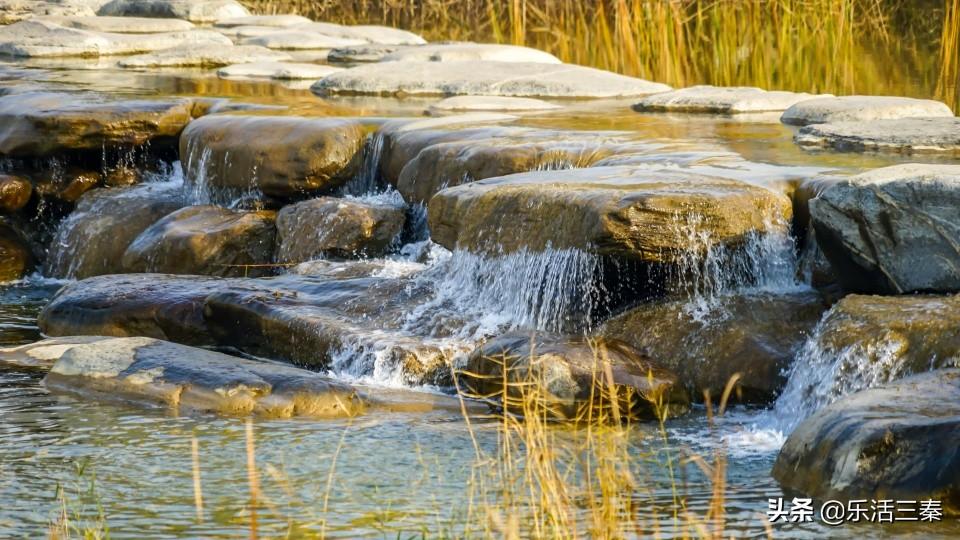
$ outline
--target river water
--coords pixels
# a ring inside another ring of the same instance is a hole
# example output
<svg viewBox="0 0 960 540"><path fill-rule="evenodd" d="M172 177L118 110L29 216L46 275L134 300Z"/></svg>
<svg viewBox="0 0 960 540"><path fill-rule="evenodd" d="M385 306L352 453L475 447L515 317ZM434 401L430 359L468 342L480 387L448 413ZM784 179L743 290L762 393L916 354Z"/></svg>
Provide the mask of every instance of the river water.
<svg viewBox="0 0 960 540"><path fill-rule="evenodd" d="M167 410L86 401L47 393L37 372L0 368L0 538L42 537L64 508L75 529L108 527L111 538L231 538L250 534L247 420L203 415L179 416ZM255 420L251 422L261 491L256 519L261 536L372 538L455 537L467 534L478 459L474 444L491 453L498 447L498 422L480 420L467 425L458 412L436 411L428 413L384 413L347 421ZM639 522L656 522L663 537L698 536L685 520L673 521L669 507L677 490L692 514L704 515L713 494L713 485L693 463L680 463L682 455L726 456L726 537L765 537L768 499L784 496L769 473L780 445L803 411L788 403L767 409L735 407L711 427L703 407L669 423L662 434L656 424L632 426L628 445L638 476ZM428 334L446 347L467 349L475 338L496 329L524 328L559 329L580 294L578 275L590 276L593 261L583 253L516 254L495 261L464 253L449 253L421 238L382 263L384 277L406 277L432 291L405 319L387 329L371 328L369 334L414 335L437 320L456 321L456 328ZM753 164L747 169L725 173L761 183L831 170L847 173L897 162L896 157L804 152L791 142L792 130L776 122L752 122L705 116L639 115L617 101L573 105L562 112L521 118L518 124L541 128L621 131L672 152L735 152ZM28 72L27 80L65 89L91 89L135 95L204 95L287 108L269 114L405 116L420 114L425 100L345 99L324 101L306 91L267 84L230 81L186 71L152 74L108 71L95 64L84 69L43 66ZM694 288L690 309L710 311L711 295L748 294L753 290L791 292L808 286L795 278L796 252L789 238L757 241L748 273L766 276L750 284L715 273L693 278L706 288ZM18 344L40 339L35 317L62 283L37 276L0 287L0 344ZM960 531L956 523L891 525L851 524L838 528L808 523L776 525L775 536L816 538L955 537ZM378 368L375 350L360 342L354 350L346 346L331 367L332 375L375 387L404 385L394 372ZM196 440L203 505L197 511L192 443ZM809 345L797 351L800 359L816 356ZM360 177L356 189L360 195L371 182ZM178 182L175 166L163 181Z"/></svg>

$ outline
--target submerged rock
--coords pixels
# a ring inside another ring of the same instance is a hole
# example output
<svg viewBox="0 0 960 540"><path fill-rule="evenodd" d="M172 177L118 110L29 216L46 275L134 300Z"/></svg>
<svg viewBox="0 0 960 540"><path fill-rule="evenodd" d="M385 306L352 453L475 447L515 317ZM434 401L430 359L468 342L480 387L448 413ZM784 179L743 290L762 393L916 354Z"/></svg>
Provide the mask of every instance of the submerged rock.
<svg viewBox="0 0 960 540"><path fill-rule="evenodd" d="M561 106L538 99L494 96L458 96L444 99L430 105L430 111L435 112L490 111L538 111L559 109Z"/></svg>
<svg viewBox="0 0 960 540"><path fill-rule="evenodd" d="M188 46L177 46L152 53L133 56L125 58L119 61L120 66L126 68L190 67L211 68L243 63L283 61L289 61L293 58L285 53L254 45L239 45L205 44L201 43Z"/></svg>
<svg viewBox="0 0 960 540"><path fill-rule="evenodd" d="M450 44L432 44L405 48L386 55L382 61L386 62L395 61L439 62L466 61L523 62L534 63L561 64L560 60L553 55L537 49L513 45L473 43L452 43Z"/></svg>
<svg viewBox="0 0 960 540"><path fill-rule="evenodd" d="M40 313L38 324L46 336L70 336L85 335L121 337L138 336L150 337L194 345L215 345L203 317L203 304L207 296L225 286L229 282L216 278L193 276L189 277L159 274L101 275L65 285Z"/></svg>
<svg viewBox="0 0 960 540"><path fill-rule="evenodd" d="M243 78L262 78L280 80L295 80L318 79L342 69L335 67L315 64L284 62L254 62L252 63L234 64L221 69L217 72L220 77L230 78L234 77Z"/></svg>
<svg viewBox="0 0 960 540"><path fill-rule="evenodd" d="M702 85L651 95L633 105L634 110L641 112L650 111L720 113L725 114L782 111L796 103L816 97L810 94L779 91L769 91L753 87L721 87Z"/></svg>
<svg viewBox="0 0 960 540"><path fill-rule="evenodd" d="M787 109L781 117L781 121L788 124L800 125L830 123L870 121L874 120L931 117L952 117L953 113L947 105L938 101L888 96L840 96L838 97L822 97L799 102Z"/></svg>
<svg viewBox="0 0 960 540"><path fill-rule="evenodd" d="M234 210L216 206L191 206L171 213L144 230L128 247L122 259L124 269L128 272L146 272L224 276L257 276L270 274L276 235L276 212Z"/></svg>
<svg viewBox="0 0 960 540"><path fill-rule="evenodd" d="M602 328L602 335L628 343L676 374L678 383L699 399L708 390L713 399L719 399L731 377L739 373L738 396L745 402L770 402L785 384L784 372L791 364L797 352L828 306L815 291L781 294L755 293L716 298L705 313L698 312L702 307L689 300L672 300L644 304L608 320Z"/></svg>
<svg viewBox="0 0 960 540"><path fill-rule="evenodd" d="M64 171L56 170L46 171L35 179L36 184L35 189L36 193L43 197L49 197L70 204L76 203L82 195L91 190L102 185L104 179L100 172L79 168L69 168Z"/></svg>
<svg viewBox="0 0 960 540"><path fill-rule="evenodd" d="M590 98L637 96L669 90L668 86L592 68L574 65L523 62L460 61L444 62L383 62L356 67L325 77L311 88L318 94L426 95L456 95L460 94L508 96Z"/></svg>
<svg viewBox="0 0 960 540"><path fill-rule="evenodd" d="M941 501L946 515L960 515L960 456L955 449L960 427L960 369L945 369L914 376L886 385L850 395L815 413L792 432L777 457L772 474L785 490L798 492L818 500L881 499L920 501L930 499Z"/></svg>
<svg viewBox="0 0 960 540"><path fill-rule="evenodd" d="M33 187L29 180L22 177L0 174L0 213L13 213L23 208L29 201L33 191Z"/></svg>
<svg viewBox="0 0 960 540"><path fill-rule="evenodd" d="M937 153L960 154L960 118L920 118L888 119L857 122L842 122L812 125L801 128L794 140L800 145L826 147L841 151L871 151L905 153Z"/></svg>
<svg viewBox="0 0 960 540"><path fill-rule="evenodd" d="M297 263L323 256L346 257L378 257L385 254L402 230L405 218L405 207L395 204L370 202L360 200L323 197L283 207L277 217L278 238L277 259L279 263Z"/></svg>
<svg viewBox="0 0 960 540"><path fill-rule="evenodd" d="M335 418L356 416L365 410L366 405L355 389L316 373L291 367L254 361L149 338L138 337L106 339L70 347L58 358L43 383L52 390L116 400L146 401L178 409L237 415L253 414L274 417L304 417Z"/></svg>
<svg viewBox="0 0 960 540"><path fill-rule="evenodd" d="M433 240L446 248L485 253L504 253L527 249L533 251L574 248L626 259L652 263L673 263L690 252L705 249L701 242L692 242L690 234L693 228L698 235L707 235L713 244L734 246L745 242L750 235L785 228L791 215L791 201L785 196L746 182L677 171L621 166L524 173L487 179L446 189L433 196L428 206L429 225Z"/></svg>
<svg viewBox="0 0 960 540"><path fill-rule="evenodd" d="M179 185L148 183L130 187L98 189L86 193L79 201L75 210L60 225L50 247L45 269L45 274L53 277L80 279L92 276L123 272L122 258L130 243L154 222L183 206L182 195Z"/></svg>
<svg viewBox="0 0 960 540"><path fill-rule="evenodd" d="M106 16L176 18L201 23L208 23L227 18L248 16L249 12L239 3L234 0L110 0L98 10L97 14Z"/></svg>
<svg viewBox="0 0 960 540"><path fill-rule="evenodd" d="M184 132L180 141L180 154L185 166L186 181L198 190L221 191L245 193L252 189L271 197L288 198L328 192L345 184L357 173L367 130L361 122L351 119L329 118L231 116L208 116L192 122Z"/></svg>
<svg viewBox="0 0 960 540"><path fill-rule="evenodd" d="M922 291L929 292L960 292L960 165L905 164L877 169L832 183L808 204L819 244L835 270L842 285L849 291L894 294Z"/></svg>
<svg viewBox="0 0 960 540"><path fill-rule="evenodd" d="M19 279L27 274L33 267L34 258L28 241L14 225L0 218L0 283Z"/></svg>
<svg viewBox="0 0 960 540"><path fill-rule="evenodd" d="M170 144L191 119L192 102L187 99L143 100L112 100L99 95L30 92L0 97L0 154L12 157L43 157L76 151L91 152L101 156L105 148L130 147L146 144Z"/></svg>
<svg viewBox="0 0 960 540"><path fill-rule="evenodd" d="M462 369L457 372L461 391L470 397L482 399L519 413L534 400L553 416L569 419L586 417L592 408L609 409L615 401L622 415L634 414L647 419L672 416L686 411L690 400L673 373L659 365L625 343L615 340L577 336L512 334L496 337L473 352Z"/></svg>

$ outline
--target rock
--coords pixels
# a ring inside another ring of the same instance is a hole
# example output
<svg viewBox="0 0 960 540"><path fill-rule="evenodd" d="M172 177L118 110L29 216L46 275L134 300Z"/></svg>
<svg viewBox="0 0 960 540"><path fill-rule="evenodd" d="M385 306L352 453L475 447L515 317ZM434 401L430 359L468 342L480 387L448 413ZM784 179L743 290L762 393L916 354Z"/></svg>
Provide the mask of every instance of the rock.
<svg viewBox="0 0 960 540"><path fill-rule="evenodd" d="M495 338L474 351L457 374L461 391L468 396L489 401L509 410L522 413L525 400L534 400L551 416L568 419L583 418L592 408L609 408L615 399L623 414L632 413L649 420L684 413L689 405L689 398L677 381L676 376L623 342L598 338L585 338L581 336L535 335L512 333ZM616 392L612 395L606 370L608 365Z"/></svg>
<svg viewBox="0 0 960 540"><path fill-rule="evenodd" d="M27 274L33 268L33 255L28 242L18 228L4 220L0 219L0 283L19 279Z"/></svg>
<svg viewBox="0 0 960 540"><path fill-rule="evenodd" d="M384 255L402 231L406 212L402 205L326 197L322 197L283 207L277 217L278 240L277 259L279 263L297 263L323 256L352 258L359 257L378 257Z"/></svg>
<svg viewBox="0 0 960 540"><path fill-rule="evenodd" d="M849 291L895 294L923 291L928 292L960 292L960 165L904 164L872 170L834 183L808 204L819 244L834 268L842 285Z"/></svg>
<svg viewBox="0 0 960 540"><path fill-rule="evenodd" d="M253 276L270 275L276 234L276 213L271 211L243 211L214 206L191 206L171 213L144 230L128 247L122 259L124 271L222 276Z"/></svg>
<svg viewBox="0 0 960 540"><path fill-rule="evenodd" d="M433 112L468 111L532 111L553 110L561 108L561 106L540 100L529 98L500 97L496 96L458 96L444 99L432 104L429 109Z"/></svg>
<svg viewBox="0 0 960 540"><path fill-rule="evenodd" d="M931 499L942 501L943 511L948 516L960 514L960 462L955 443L960 432L960 369L945 369L914 376L890 384L856 393L840 400L810 417L792 432L777 457L772 473L784 489L820 500L883 499L917 501Z"/></svg>
<svg viewBox="0 0 960 540"><path fill-rule="evenodd" d="M180 141L180 153L185 169L186 181L199 189L233 192L246 192L253 186L267 196L283 198L301 197L330 191L343 185L357 172L366 135L364 125L353 119L255 116L209 116L193 121L184 132Z"/></svg>
<svg viewBox="0 0 960 540"><path fill-rule="evenodd" d="M235 39L239 39L253 37L257 37L277 32L279 27L263 26L237 26L235 27L214 27L214 29L222 34Z"/></svg>
<svg viewBox="0 0 960 540"><path fill-rule="evenodd" d="M790 366L798 350L827 307L824 300L814 291L781 294L762 293L733 295L717 299L707 314L698 313L688 300L666 300L641 305L607 321L601 331L602 335L628 343L676 374L678 383L699 399L708 390L714 400L720 397L733 374L740 374L738 394L744 402L763 403L771 401L785 384L784 372Z"/></svg>
<svg viewBox="0 0 960 540"><path fill-rule="evenodd" d="M179 46L148 54L138 55L126 58L119 62L120 66L126 68L190 67L218 67L244 63L263 62L279 62L293 60L288 54L253 45L243 45L231 46L198 44L191 46Z"/></svg>
<svg viewBox="0 0 960 540"><path fill-rule="evenodd" d="M183 206L182 195L179 185L146 183L130 187L98 189L86 193L79 201L75 210L60 225L50 247L44 274L53 277L79 279L97 275L122 273L122 258L130 243L142 232L159 219Z"/></svg>
<svg viewBox="0 0 960 540"><path fill-rule="evenodd" d="M12 24L26 19L44 16L80 16L91 17L95 15L95 11L107 0L0 0L0 24Z"/></svg>
<svg viewBox="0 0 960 540"><path fill-rule="evenodd" d="M656 94L646 97L634 105L633 109L639 112L652 111L718 113L725 114L782 111L801 101L817 97L810 94L779 91L768 91L753 87L722 87L702 85Z"/></svg>
<svg viewBox="0 0 960 540"><path fill-rule="evenodd" d="M905 153L943 153L960 155L960 118L915 118L832 123L811 125L801 128L794 139L799 145L825 147L841 151L872 151Z"/></svg>
<svg viewBox="0 0 960 540"><path fill-rule="evenodd" d="M0 29L0 54L18 57L90 57L131 54L162 50L179 46L184 48L201 47L221 48L232 43L229 39L216 32L205 30L192 30L179 32L140 34L130 34L99 32L65 27L46 20L36 20L30 19Z"/></svg>
<svg viewBox="0 0 960 540"><path fill-rule="evenodd" d="M359 45L366 43L362 40L335 37L307 31L291 30L281 30L261 36L242 39L240 43L244 45L251 45L260 46L275 50L328 49L339 47Z"/></svg>
<svg viewBox="0 0 960 540"><path fill-rule="evenodd" d="M249 26L270 27L276 29L312 23L311 19L302 16L289 14L282 14L278 15L248 15L227 17L219 19L213 25L222 28L231 28Z"/></svg>
<svg viewBox="0 0 960 540"><path fill-rule="evenodd" d="M373 62L379 62L388 54L398 50L406 46L400 45L368 44L345 47L340 47L332 49L327 56L327 60L332 63L350 63Z"/></svg>
<svg viewBox="0 0 960 540"><path fill-rule="evenodd" d="M194 25L187 20L175 19L98 16L63 16L59 17L53 17L33 18L34 21L43 20L66 27L92 31L127 34L150 34L176 32L186 32L194 29Z"/></svg>
<svg viewBox="0 0 960 540"><path fill-rule="evenodd" d="M101 185L103 178L101 173L80 168L70 168L65 171L54 170L48 171L36 180L36 185L35 189L38 195L55 199L71 204L76 203L83 194Z"/></svg>
<svg viewBox="0 0 960 540"><path fill-rule="evenodd" d="M8 175L4 174L0 174L0 213L13 213L23 208L29 201L33 190L33 186L28 180L21 177Z"/></svg>
<svg viewBox="0 0 960 540"><path fill-rule="evenodd" d="M100 157L105 148L132 147L150 143L160 146L170 143L191 119L191 100L177 98L161 100L110 100L98 95L31 92L0 97L0 154L11 157L45 157L73 151L95 152Z"/></svg>
<svg viewBox="0 0 960 540"><path fill-rule="evenodd" d="M65 285L40 313L38 324L45 335L52 336L92 335L121 337L136 336L150 337L194 345L216 345L204 321L203 311L205 298L231 282L211 277L154 274L130 274L97 276Z"/></svg>
<svg viewBox="0 0 960 540"><path fill-rule="evenodd" d="M256 62L252 63L237 64L221 68L218 72L219 77L231 78L235 77L242 78L263 78L281 80L314 80L341 70L341 68L323 65L302 63L282 62Z"/></svg>
<svg viewBox="0 0 960 540"><path fill-rule="evenodd" d="M316 373L291 367L248 360L219 353L144 337L106 339L69 348L57 360L43 382L51 390L115 400L145 401L176 409L235 415L253 414L274 417L304 417L335 418L356 416L365 410L365 402L353 388Z"/></svg>
<svg viewBox="0 0 960 540"><path fill-rule="evenodd" d="M582 66L525 62L453 61L447 62L383 62L355 67L326 77L315 84L312 89L317 94L427 95L456 95L460 94L508 96L590 98L639 96L669 90L668 86Z"/></svg>
<svg viewBox="0 0 960 540"><path fill-rule="evenodd" d="M431 236L435 242L449 249L462 249L483 253L506 253L527 249L533 251L572 248L648 263L674 263L692 250L697 251L705 247L691 245L688 220L694 214L699 223L698 235L708 234L714 244L733 246L743 242L749 234L786 226L791 215L790 200L785 196L745 182L678 171L622 166L523 173L487 179L442 190L430 200L428 207Z"/></svg>
<svg viewBox="0 0 960 540"><path fill-rule="evenodd" d="M17 346L0 348L0 364L4 364L22 368L36 368L49 370L57 360L68 350L76 346L100 341L108 338L101 336L68 336L70 337L53 338Z"/></svg>
<svg viewBox="0 0 960 540"><path fill-rule="evenodd" d="M539 50L526 47L511 45L471 43L453 43L451 44L432 44L405 48L386 55L383 59L384 62L396 61L437 62L466 61L486 61L561 64L560 60L551 54Z"/></svg>
<svg viewBox="0 0 960 540"><path fill-rule="evenodd" d="M344 25L322 22L313 22L295 25L294 29L313 32L339 38L361 40L371 44L386 45L422 45L427 42L420 36L404 30L385 26L373 25Z"/></svg>
<svg viewBox="0 0 960 540"><path fill-rule="evenodd" d="M249 16L249 12L240 4L233 0L112 0L98 10L97 15L106 16L141 17L175 18L200 23L208 23L228 18Z"/></svg>
<svg viewBox="0 0 960 540"><path fill-rule="evenodd" d="M876 120L930 117L952 117L953 114L948 106L938 101L888 96L841 96L839 97L822 97L799 102L787 109L781 117L781 121L787 124L800 125L847 122L859 122Z"/></svg>

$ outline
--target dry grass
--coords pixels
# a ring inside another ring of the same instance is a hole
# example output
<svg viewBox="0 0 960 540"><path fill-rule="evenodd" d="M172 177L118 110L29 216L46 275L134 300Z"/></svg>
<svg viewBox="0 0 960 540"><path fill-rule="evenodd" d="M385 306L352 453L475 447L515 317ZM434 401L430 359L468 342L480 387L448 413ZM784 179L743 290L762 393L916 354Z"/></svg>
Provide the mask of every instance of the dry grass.
<svg viewBox="0 0 960 540"><path fill-rule="evenodd" d="M384 24L413 30L432 40L467 40L525 45L549 51L563 60L681 86L696 84L749 85L775 89L843 94L863 93L940 97L958 109L960 102L957 86L958 41L957 0L501 0L246 0L246 4L259 13L299 13L314 19L351 24Z"/></svg>

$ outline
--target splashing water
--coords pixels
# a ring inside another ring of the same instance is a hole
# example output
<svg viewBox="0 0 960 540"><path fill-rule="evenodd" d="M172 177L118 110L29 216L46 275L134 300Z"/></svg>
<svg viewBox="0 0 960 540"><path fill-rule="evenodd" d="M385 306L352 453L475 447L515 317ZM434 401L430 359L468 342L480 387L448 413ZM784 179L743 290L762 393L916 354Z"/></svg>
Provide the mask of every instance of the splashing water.
<svg viewBox="0 0 960 540"><path fill-rule="evenodd" d="M359 172L342 188L342 194L346 196L359 196L377 192L382 185L379 171L385 144L385 137L381 131L377 131L369 136L364 147L362 162Z"/></svg>
<svg viewBox="0 0 960 540"><path fill-rule="evenodd" d="M198 148L199 143L190 140L187 145L187 154L183 163L185 181L183 187L184 191L185 203L189 205L214 205L232 208L240 207L251 201L258 201L262 199L263 195L256 183L257 173L256 169L251 171L250 184L246 189L239 189L216 186L216 180L210 172L216 169L212 166L213 152L209 147ZM220 170L230 171L231 155L228 151L223 154L223 166Z"/></svg>

